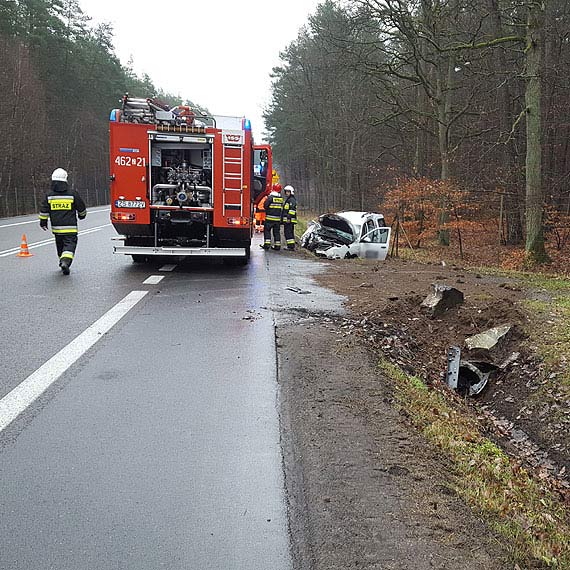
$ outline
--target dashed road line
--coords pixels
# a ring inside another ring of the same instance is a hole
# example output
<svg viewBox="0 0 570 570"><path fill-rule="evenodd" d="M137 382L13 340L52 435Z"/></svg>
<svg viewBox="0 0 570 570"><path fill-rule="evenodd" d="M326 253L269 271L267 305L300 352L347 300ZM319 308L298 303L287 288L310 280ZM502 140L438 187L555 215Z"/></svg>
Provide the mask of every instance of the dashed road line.
<svg viewBox="0 0 570 570"><path fill-rule="evenodd" d="M168 264L159 268L159 271L170 272L174 270L177 266L176 264Z"/></svg>
<svg viewBox="0 0 570 570"><path fill-rule="evenodd" d="M99 340L140 301L147 295L149 291L132 291L100 318L5 396L0 401L0 433L40 396L67 370Z"/></svg>
<svg viewBox="0 0 570 570"><path fill-rule="evenodd" d="M142 283L144 284L151 285L155 285L161 282L164 278L164 276L158 275L154 275L149 277Z"/></svg>

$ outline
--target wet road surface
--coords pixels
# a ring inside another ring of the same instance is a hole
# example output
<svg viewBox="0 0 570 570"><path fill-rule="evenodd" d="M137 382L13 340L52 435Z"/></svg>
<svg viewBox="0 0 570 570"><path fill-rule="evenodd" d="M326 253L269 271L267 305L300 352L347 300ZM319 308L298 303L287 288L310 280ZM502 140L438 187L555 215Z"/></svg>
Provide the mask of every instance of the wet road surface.
<svg viewBox="0 0 570 570"><path fill-rule="evenodd" d="M283 570L291 567L281 456L275 357L274 319L290 304L333 305L338 301L298 293L296 284L303 282L311 264L295 259L272 269L272 254L256 250L247 269L212 263L179 264L172 272L160 272L161 264L139 265L111 253L112 228L106 225L107 211L88 215L93 231L80 237L77 259L68 278L58 274L54 244L33 248L34 258L1 257L3 333L0 398L22 383L133 290L146 292L99 340L89 347L43 394L0 433L0 568L7 569L213 569ZM22 227L0 219L0 254L19 242ZM29 244L48 238L30 223ZM165 277L146 282L153 275Z"/></svg>

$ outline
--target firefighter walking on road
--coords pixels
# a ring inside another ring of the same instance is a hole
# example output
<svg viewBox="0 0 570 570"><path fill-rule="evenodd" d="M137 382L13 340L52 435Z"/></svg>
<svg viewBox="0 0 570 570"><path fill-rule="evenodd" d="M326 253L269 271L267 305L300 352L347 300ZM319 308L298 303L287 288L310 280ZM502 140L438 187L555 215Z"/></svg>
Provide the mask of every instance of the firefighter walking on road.
<svg viewBox="0 0 570 570"><path fill-rule="evenodd" d="M264 228L264 243L260 246L267 251L271 246L271 237L273 234L273 245L272 249L276 250L280 250L281 246L281 242L280 229L282 217L283 205L284 200L280 193L281 191L281 184L275 184L265 203L266 218Z"/></svg>
<svg viewBox="0 0 570 570"><path fill-rule="evenodd" d="M64 275L69 275L77 244L78 238L77 218L84 219L87 213L85 203L75 190L71 190L68 185L68 174L63 168L57 168L52 174L51 190L44 197L39 212L40 225L44 231L48 229L48 219L51 224L51 229L55 237L57 252L59 259L59 265Z"/></svg>
<svg viewBox="0 0 570 570"><path fill-rule="evenodd" d="M295 226L297 223L297 211L296 213L297 204L294 187L288 184L284 189L285 198L284 200L282 216L282 221L284 225L284 232L286 241L287 249L291 250L295 250Z"/></svg>

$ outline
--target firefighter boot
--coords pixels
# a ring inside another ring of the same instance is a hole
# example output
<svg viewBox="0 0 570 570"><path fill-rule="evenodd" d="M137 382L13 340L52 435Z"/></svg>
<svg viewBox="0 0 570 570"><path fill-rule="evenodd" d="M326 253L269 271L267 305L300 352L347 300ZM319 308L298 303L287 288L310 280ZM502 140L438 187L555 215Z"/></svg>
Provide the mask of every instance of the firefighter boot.
<svg viewBox="0 0 570 570"><path fill-rule="evenodd" d="M59 263L59 267L61 268L63 274L65 275L69 275L70 273L70 266L71 260L68 258L61 258Z"/></svg>

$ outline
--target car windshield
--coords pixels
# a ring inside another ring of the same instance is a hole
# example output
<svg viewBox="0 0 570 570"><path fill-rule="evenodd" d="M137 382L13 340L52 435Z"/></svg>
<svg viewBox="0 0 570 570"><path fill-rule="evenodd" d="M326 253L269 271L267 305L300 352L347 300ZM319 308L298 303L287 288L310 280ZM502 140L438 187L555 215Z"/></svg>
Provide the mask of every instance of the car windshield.
<svg viewBox="0 0 570 570"><path fill-rule="evenodd" d="M331 236L336 236L344 243L348 244L353 242L355 238L350 223L345 219L339 216L332 214L325 214L320 217L319 221L321 225L321 231Z"/></svg>

